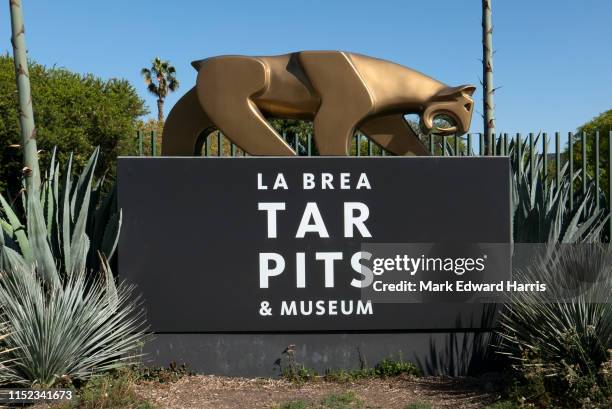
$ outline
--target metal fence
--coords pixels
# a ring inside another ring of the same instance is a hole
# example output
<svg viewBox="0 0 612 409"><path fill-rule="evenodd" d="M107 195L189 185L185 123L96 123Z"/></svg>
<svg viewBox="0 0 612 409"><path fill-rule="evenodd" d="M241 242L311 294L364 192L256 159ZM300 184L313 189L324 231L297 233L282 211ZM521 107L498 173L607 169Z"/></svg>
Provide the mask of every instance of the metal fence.
<svg viewBox="0 0 612 409"><path fill-rule="evenodd" d="M573 209L576 194L585 195L589 186L594 185L596 192L603 192L603 195L596 194L596 209L606 209L609 219L609 231L612 232L612 213L610 212L612 200L612 152L610 145L612 139L612 130L602 136L601 132L576 134L571 132L567 132L567 141L559 131L550 136L545 133L513 134L504 133L491 135L489 141L485 141L485 136L480 133L470 133L460 137L430 135L426 140L431 156L498 156L517 155L527 161L530 173L539 160L543 168L542 176L547 183L555 183L558 187L562 177L563 168L572 181L566 205ZM202 146L202 156L249 156L218 131L208 135ZM354 137L350 147L351 156L392 156L364 135L358 135ZM287 134L282 137L301 156L318 156L312 134ZM139 155L158 156L159 136L154 130L145 135L142 131L137 133Z"/></svg>

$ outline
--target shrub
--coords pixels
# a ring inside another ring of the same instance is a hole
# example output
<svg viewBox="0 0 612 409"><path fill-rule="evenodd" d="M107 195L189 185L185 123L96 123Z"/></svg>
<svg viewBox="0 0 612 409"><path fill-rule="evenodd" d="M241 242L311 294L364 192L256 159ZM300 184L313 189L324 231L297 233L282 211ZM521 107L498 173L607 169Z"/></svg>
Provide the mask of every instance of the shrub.
<svg viewBox="0 0 612 409"><path fill-rule="evenodd" d="M532 282L536 279L550 284L547 293L529 292L514 293L512 302L507 304L501 319L501 352L510 358L517 375L513 395L543 407L596 407L610 402L612 394L610 376L612 337L612 296L610 250L603 245L593 244L555 251L545 259L541 259L518 274L517 279L526 282Z"/></svg>
<svg viewBox="0 0 612 409"><path fill-rule="evenodd" d="M122 408L137 409L155 409L156 407L136 394L132 387L135 380L132 372L125 370L121 370L101 376L96 376L86 383L78 390L77 397L70 402L62 404L58 406L53 406L54 409L118 409Z"/></svg>
<svg viewBox="0 0 612 409"><path fill-rule="evenodd" d="M74 154L75 166L80 167L84 166L90 153L96 146L100 146L101 151L98 177L107 171L113 172L117 156L123 154L132 154L136 152L135 134L140 116L149 113L144 102L134 87L125 79L115 79L103 80L92 75L75 73L63 68L55 67L47 67L29 60L29 73L32 91L32 100L36 124L38 148L46 152L52 152L54 145L58 147L63 162L67 161L70 151ZM21 144L14 63L11 55L0 55L0 191L4 192L8 186L13 194L21 188L20 180L22 166L19 150L10 145Z"/></svg>
<svg viewBox="0 0 612 409"><path fill-rule="evenodd" d="M116 247L122 215L116 208L113 195L103 196L99 184L93 181L98 154L97 149L74 184L72 172L72 161L68 161L66 174L60 183L59 166L53 157L39 192L24 192L20 200L10 203L0 196L4 218L0 218L0 273L0 306L6 318L10 333L2 342L2 346L10 349L8 355L14 362L5 372L9 381L28 385L51 386L61 380L86 379L98 373L129 364L146 338L144 328L144 313L130 286L116 284L106 257L111 257ZM24 215L23 223L18 215Z"/></svg>
<svg viewBox="0 0 612 409"><path fill-rule="evenodd" d="M279 407L281 408L279 409L308 409L309 407L307 403L305 401L301 400L296 400L298 401L293 401L285 403Z"/></svg>
<svg viewBox="0 0 612 409"><path fill-rule="evenodd" d="M391 377L395 376L404 375L420 376L421 372L413 363L402 360L404 359L394 360L387 357L377 364L374 369L374 374L379 377Z"/></svg>
<svg viewBox="0 0 612 409"><path fill-rule="evenodd" d="M6 356L13 362L4 372L7 380L15 383L48 387L60 382L76 379L86 379L96 374L130 364L138 353L137 349L144 341L143 312L129 285L115 286L114 279L108 270L106 277L87 278L83 269L74 273L71 277L61 280L61 284L48 286L37 274L35 269L18 269L4 272L0 285L0 303L12 332L1 341L4 348L10 349Z"/></svg>
<svg viewBox="0 0 612 409"><path fill-rule="evenodd" d="M196 374L188 369L185 364L178 365L173 362L167 367L161 367L153 368L136 366L132 368L138 375L138 380L162 383L170 383L175 382L186 376L190 376Z"/></svg>

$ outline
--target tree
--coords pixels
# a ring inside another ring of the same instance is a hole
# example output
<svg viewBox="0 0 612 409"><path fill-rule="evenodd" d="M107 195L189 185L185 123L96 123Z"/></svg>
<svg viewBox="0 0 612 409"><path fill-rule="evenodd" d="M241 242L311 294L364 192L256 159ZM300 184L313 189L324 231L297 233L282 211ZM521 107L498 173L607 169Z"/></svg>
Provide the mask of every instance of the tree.
<svg viewBox="0 0 612 409"><path fill-rule="evenodd" d="M595 135L598 131L600 135L599 153L600 159L600 185L608 197L609 178L608 169L610 142L610 133L612 130L612 109L611 109L600 114L578 128L573 139L573 151L574 167L577 171L582 168L582 133L586 134L587 171L589 180L594 179L595 175L594 157L595 153ZM568 149L567 147L564 155L567 155Z"/></svg>
<svg viewBox="0 0 612 409"><path fill-rule="evenodd" d="M604 112L595 117L590 121L584 124L578 128L577 133L585 132L589 134L593 134L597 131L599 131L601 135L607 136L612 129L612 109Z"/></svg>
<svg viewBox="0 0 612 409"><path fill-rule="evenodd" d="M492 136L495 131L495 125L494 102L493 95L495 90L493 84L493 51L492 36L493 30L492 21L491 0L482 0L482 34L483 56L482 60L483 68L483 77L482 81L483 89L483 111L485 143L485 151L487 155L492 154L492 147L488 142L492 140Z"/></svg>
<svg viewBox="0 0 612 409"><path fill-rule="evenodd" d="M176 78L176 69L166 60L162 60L157 56L152 62L151 68L144 68L141 70L141 74L144 78L149 92L153 95L157 97L158 119L160 122L164 120L164 115L163 111L165 98L166 98L169 92L174 92L179 86L179 82Z"/></svg>
<svg viewBox="0 0 612 409"><path fill-rule="evenodd" d="M103 80L92 75L75 73L62 68L48 68L29 60L29 77L31 82L33 111L36 117L36 129L38 149L42 150L41 159L41 166L45 166L53 147L57 145L61 163L66 163L67 158L73 151L75 166L80 167L85 163L97 145L101 149L98 168L98 176L110 170L113 175L116 157L121 154L136 154L136 131L139 117L148 113L143 101L130 83L122 79ZM21 144L15 75L13 60L9 55L0 55L0 191L4 192L8 187L12 195L21 188L21 166L20 151L15 146Z"/></svg>

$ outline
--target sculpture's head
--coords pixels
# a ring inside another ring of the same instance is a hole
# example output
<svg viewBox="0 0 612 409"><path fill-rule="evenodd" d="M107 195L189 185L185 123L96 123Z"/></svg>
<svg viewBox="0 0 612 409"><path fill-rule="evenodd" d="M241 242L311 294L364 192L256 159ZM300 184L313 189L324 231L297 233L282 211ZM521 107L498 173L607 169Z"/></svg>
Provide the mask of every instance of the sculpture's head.
<svg viewBox="0 0 612 409"><path fill-rule="evenodd" d="M430 99L421 116L420 127L425 134L434 133L442 135L448 135L453 134L460 135L465 133L469 130L474 104L472 96L476 88L471 85L463 85L456 87L447 87L438 92ZM451 123L449 127L441 127L435 124L436 118L442 118Z"/></svg>

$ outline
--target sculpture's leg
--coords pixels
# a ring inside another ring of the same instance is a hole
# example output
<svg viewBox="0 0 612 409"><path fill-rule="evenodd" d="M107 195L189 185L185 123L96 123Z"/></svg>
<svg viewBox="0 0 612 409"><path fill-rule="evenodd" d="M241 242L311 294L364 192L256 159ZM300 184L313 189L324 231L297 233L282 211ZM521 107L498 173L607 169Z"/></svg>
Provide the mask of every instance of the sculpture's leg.
<svg viewBox="0 0 612 409"><path fill-rule="evenodd" d="M225 136L246 152L252 155L296 155L290 147L267 122L251 98L265 91L268 86L269 76L264 63L255 58L235 56L229 56L209 59L202 62L198 74L196 87L199 100L204 110Z"/></svg>
<svg viewBox="0 0 612 409"><path fill-rule="evenodd" d="M366 135L386 150L397 155L403 155L418 156L429 155L429 152L419 139L418 136L406 121L402 115L398 114L384 116L368 119L361 124L359 128Z"/></svg>
<svg viewBox="0 0 612 409"><path fill-rule="evenodd" d="M162 140L162 155L167 156L187 156L200 155L202 152L196 152L196 147L201 133L215 126L204 112L197 97L195 86L183 96L174 106L170 112L164 124Z"/></svg>
<svg viewBox="0 0 612 409"><path fill-rule="evenodd" d="M321 105L314 119L314 138L320 155L347 155L350 141L359 122L375 108L372 98L348 56L341 52L299 52L299 60L314 88L321 98Z"/></svg>

